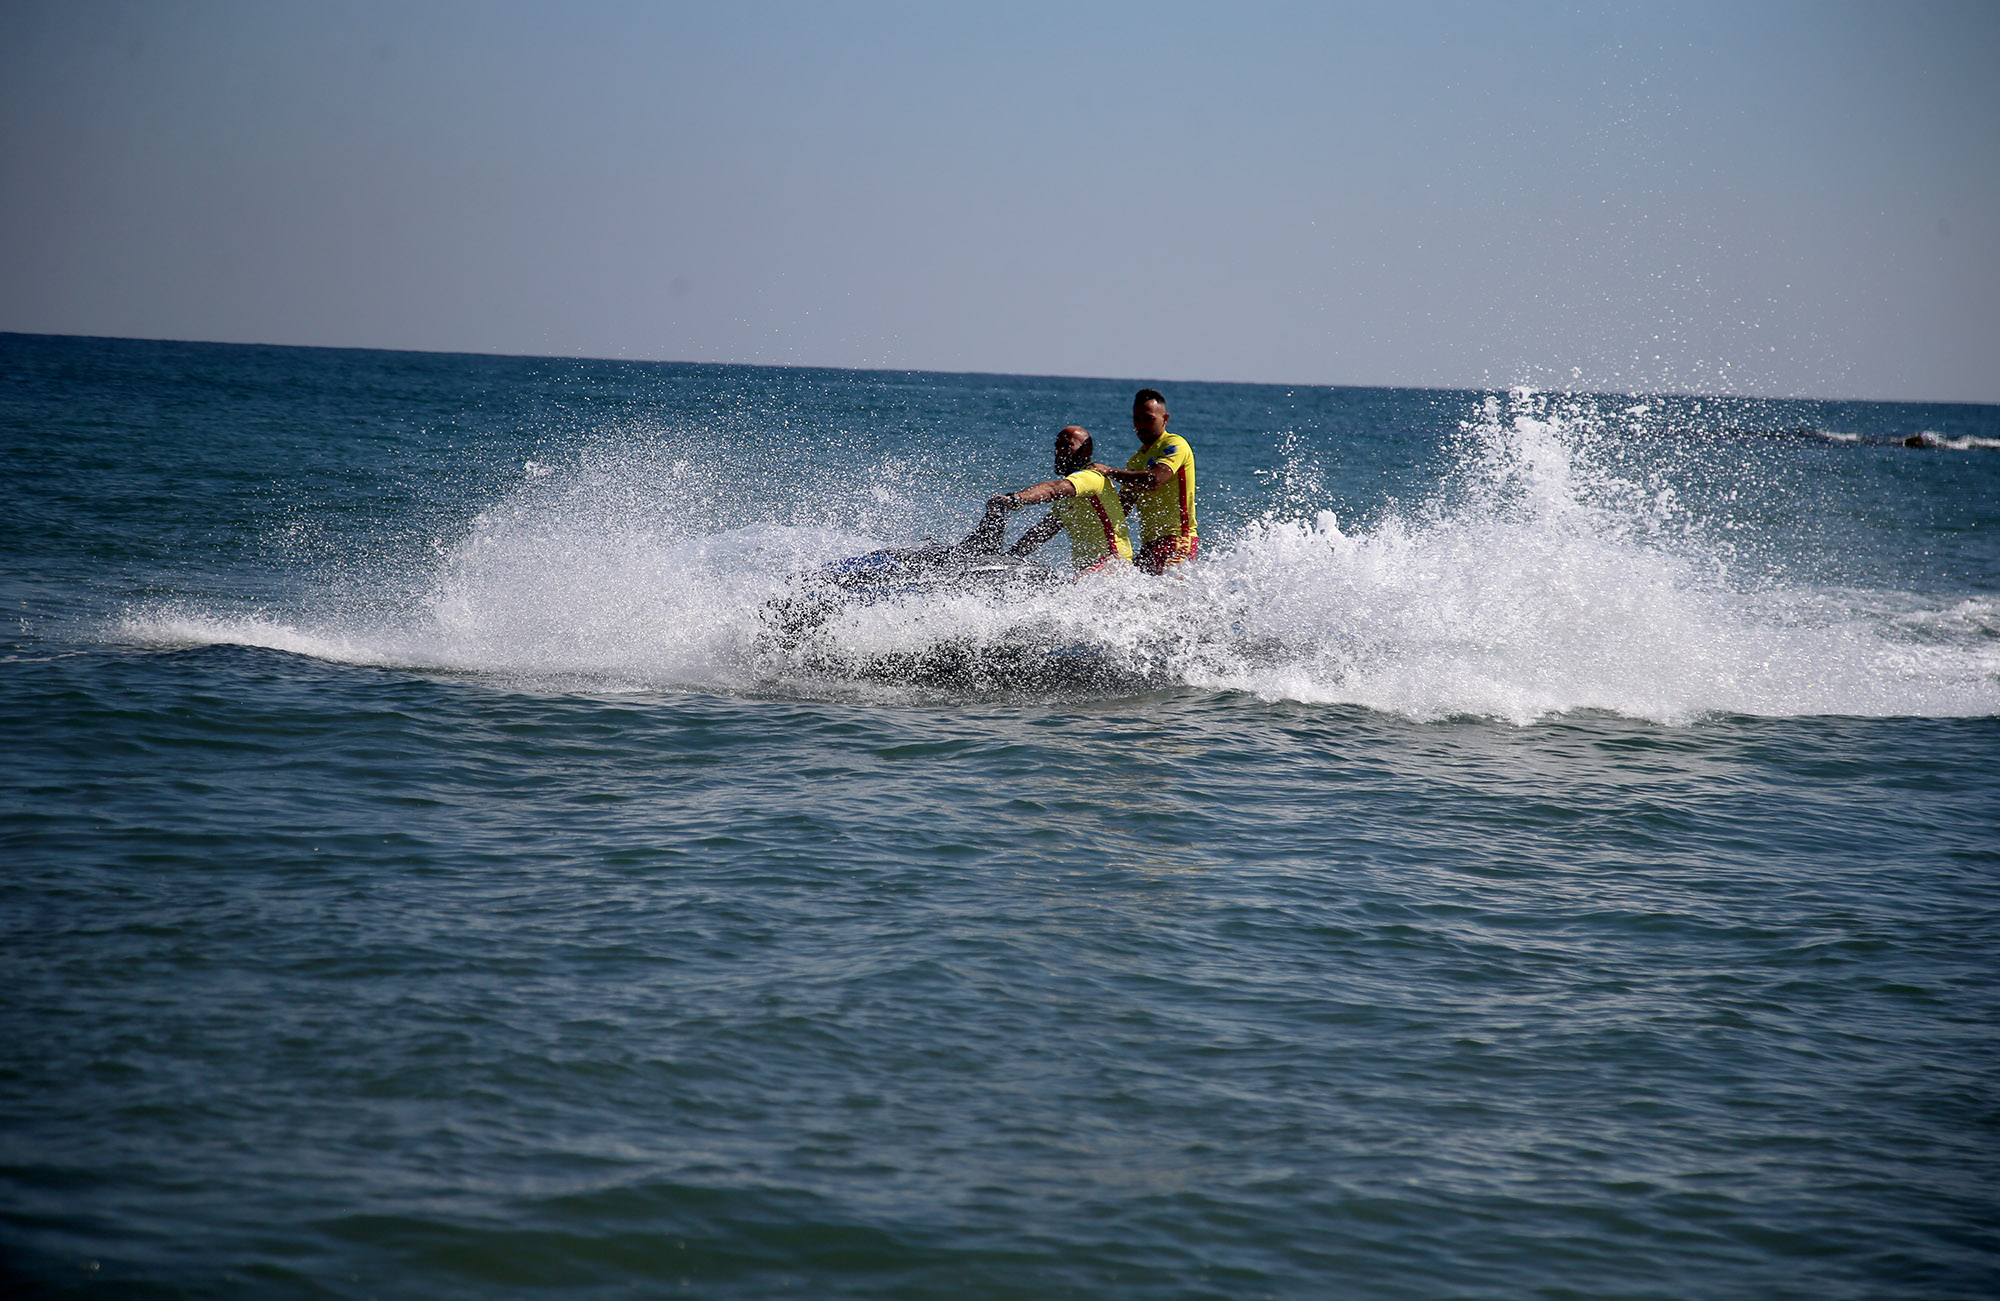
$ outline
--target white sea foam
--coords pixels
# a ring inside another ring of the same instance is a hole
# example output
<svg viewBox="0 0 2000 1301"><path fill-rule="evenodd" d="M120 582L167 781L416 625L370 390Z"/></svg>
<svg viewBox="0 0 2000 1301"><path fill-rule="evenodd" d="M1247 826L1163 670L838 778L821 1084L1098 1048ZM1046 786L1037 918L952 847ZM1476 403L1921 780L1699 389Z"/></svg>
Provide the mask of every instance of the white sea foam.
<svg viewBox="0 0 2000 1301"><path fill-rule="evenodd" d="M1911 445L1936 450L1963 451L2000 449L2000 439L1980 437L1971 435L1956 437L1942 435L1934 431L1926 430L1910 436L1906 441Z"/></svg>
<svg viewBox="0 0 2000 1301"><path fill-rule="evenodd" d="M764 610L801 569L881 544L866 529L909 504L876 501L869 486L825 515L857 526L733 522L730 493L707 492L697 467L592 462L564 471L539 464L439 557L418 598L288 619L161 608L134 613L125 635L157 645L246 644L355 664L654 689L848 694L856 683L932 696L965 688L963 675L927 678L938 663L991 660L1000 683L1024 647L1084 653L1124 684L1244 692L1270 700L1353 704L1424 720L1473 714L1525 723L1564 711L1601 710L1672 724L1714 713L1951 716L2000 714L2000 613L1991 599L1806 587L1745 575L1666 475L1615 474L1595 454L1595 419L1525 390L1495 401L1462 432L1457 470L1429 501L1345 530L1330 511L1312 508L1321 474L1298 448L1270 478L1271 513L1231 536L1206 540L1203 560L1161 580L1127 572L1003 600L968 591L836 610L803 648L776 644Z"/></svg>

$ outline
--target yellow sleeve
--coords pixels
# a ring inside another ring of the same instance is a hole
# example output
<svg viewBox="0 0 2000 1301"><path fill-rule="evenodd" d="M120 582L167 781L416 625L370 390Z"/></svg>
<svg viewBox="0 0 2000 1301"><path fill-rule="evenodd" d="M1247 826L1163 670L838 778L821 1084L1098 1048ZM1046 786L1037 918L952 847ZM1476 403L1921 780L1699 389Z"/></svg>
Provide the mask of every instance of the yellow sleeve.
<svg viewBox="0 0 2000 1301"><path fill-rule="evenodd" d="M1111 485L1104 475L1094 470L1085 469L1064 476L1072 485L1079 497L1101 493L1111 489Z"/></svg>
<svg viewBox="0 0 2000 1301"><path fill-rule="evenodd" d="M1171 471L1177 471L1192 463L1192 454L1190 446L1182 439L1177 436L1169 436L1164 454L1151 458L1146 468L1150 469L1156 465L1164 465Z"/></svg>

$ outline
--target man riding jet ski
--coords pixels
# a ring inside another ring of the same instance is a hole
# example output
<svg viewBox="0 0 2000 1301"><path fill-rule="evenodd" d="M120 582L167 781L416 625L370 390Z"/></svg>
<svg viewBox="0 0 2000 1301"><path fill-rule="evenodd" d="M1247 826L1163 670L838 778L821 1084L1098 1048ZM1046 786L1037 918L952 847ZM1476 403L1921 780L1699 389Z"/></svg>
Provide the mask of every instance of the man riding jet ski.
<svg viewBox="0 0 2000 1301"><path fill-rule="evenodd" d="M1067 426L1056 435L1055 468L1063 477L990 498L980 525L963 542L885 549L830 563L808 576L801 592L775 600L767 610L788 642L824 621L833 611L855 602L868 604L915 595L1051 587L1067 581L1058 573L1027 557L1061 530L1070 534L1072 568L1079 576L1131 561L1132 551L1114 485L1092 465L1093 443L1081 426ZM1007 513L1045 502L1053 504L1050 513L1004 552Z"/></svg>
<svg viewBox="0 0 2000 1301"><path fill-rule="evenodd" d="M1067 426L1058 433L1055 445L1055 468L1063 477L990 499L980 528L969 541L990 538L995 551L1004 536L1003 511L1050 501L1052 512L1029 530L1009 550L1010 555L1027 556L1061 531L1069 533L1072 567L1079 574L1097 572L1115 563L1131 563L1132 553L1123 512L1112 480L1093 465L1093 443L1089 433L1079 426Z"/></svg>

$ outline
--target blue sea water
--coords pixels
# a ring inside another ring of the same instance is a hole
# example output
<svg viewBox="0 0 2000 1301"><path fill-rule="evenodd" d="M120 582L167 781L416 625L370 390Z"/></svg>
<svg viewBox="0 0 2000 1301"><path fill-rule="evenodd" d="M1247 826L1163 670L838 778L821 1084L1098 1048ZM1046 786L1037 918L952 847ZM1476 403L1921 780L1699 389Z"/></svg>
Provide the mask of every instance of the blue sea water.
<svg viewBox="0 0 2000 1301"><path fill-rule="evenodd" d="M1199 460L1203 557L1183 573L1000 596L973 590L839 608L804 646L773 636L767 610L819 562L965 531L988 494L1044 479L1053 429L1077 421L1122 461L1133 381L724 367L0 336L0 736L0 1294L142 1297L1986 1297L2000 1285L2000 407L1160 383Z"/></svg>

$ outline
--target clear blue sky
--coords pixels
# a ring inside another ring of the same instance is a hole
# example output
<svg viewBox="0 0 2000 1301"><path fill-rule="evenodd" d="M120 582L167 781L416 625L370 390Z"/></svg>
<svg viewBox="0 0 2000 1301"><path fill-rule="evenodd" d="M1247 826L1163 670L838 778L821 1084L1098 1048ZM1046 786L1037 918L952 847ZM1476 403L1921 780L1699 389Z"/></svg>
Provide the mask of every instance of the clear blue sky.
<svg viewBox="0 0 2000 1301"><path fill-rule="evenodd" d="M1314 383L1565 386L2000 401L2000 4L1422 4L344 3L0 0L0 330L616 357Z"/></svg>

